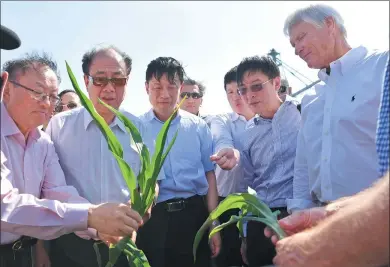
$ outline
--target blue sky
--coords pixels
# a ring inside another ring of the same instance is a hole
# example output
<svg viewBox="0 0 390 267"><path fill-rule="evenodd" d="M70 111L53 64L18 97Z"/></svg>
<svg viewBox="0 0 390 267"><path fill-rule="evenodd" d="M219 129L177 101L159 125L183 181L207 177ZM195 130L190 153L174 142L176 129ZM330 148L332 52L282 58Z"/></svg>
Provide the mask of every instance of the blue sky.
<svg viewBox="0 0 390 267"><path fill-rule="evenodd" d="M261 1L243 2L211 2L207 1L195 2L114 2L73 1L53 2L15 1L11 2L1 1L1 24L13 29L22 38L22 46L16 51L1 51L1 63L33 50L49 52L58 62L62 76L61 90L72 87L65 69L65 59L70 64L82 88L81 58L84 53L95 45L103 43L115 45L129 54L133 60L133 67L123 107L133 113L138 115L147 111L150 106L144 87L146 65L157 56L172 56L181 61L190 77L204 82L207 88L202 108L202 113L213 114L230 111L223 89L223 75L244 57L265 54L273 47L281 53L281 59L314 81L317 77L317 71L308 69L305 63L295 56L287 38L283 34L284 19L295 9L315 2L302 1L298 2L265 2ZM338 9L345 21L350 44L356 46L363 44L371 48L389 49L389 1L326 2ZM299 80L287 74L290 84L295 92L304 86Z"/></svg>

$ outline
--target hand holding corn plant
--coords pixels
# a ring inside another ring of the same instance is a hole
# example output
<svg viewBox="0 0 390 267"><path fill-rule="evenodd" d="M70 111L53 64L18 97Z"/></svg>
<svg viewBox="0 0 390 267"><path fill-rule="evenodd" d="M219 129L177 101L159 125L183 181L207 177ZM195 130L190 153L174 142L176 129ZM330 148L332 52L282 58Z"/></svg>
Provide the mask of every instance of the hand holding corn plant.
<svg viewBox="0 0 390 267"><path fill-rule="evenodd" d="M170 124L175 117L178 110L183 101L178 106L163 126L157 137L155 147L155 152L150 160L149 151L144 143L138 130L134 124L122 114L99 99L100 103L109 109L124 123L126 130L131 136L131 142L136 148L140 156L141 164L141 169L136 179L133 171L123 159L123 148L111 129L105 121L96 111L92 103L88 98L81 90L71 69L66 61L67 71L73 86L80 99L82 104L93 118L107 141L109 149L117 161L122 174L131 194L131 202L132 208L138 212L143 217L152 204L155 197L155 189L158 175L162 167L166 157L174 143L177 136L176 132L166 151L164 149ZM122 252L127 256L130 266L139 267L150 267L149 263L142 251L138 249L130 237L124 237L118 244L114 245L111 244L109 250L109 261L105 267L112 267L116 262ZM101 266L100 256L99 251L97 246L95 246L99 264ZM138 181L139 187L136 186Z"/></svg>
<svg viewBox="0 0 390 267"><path fill-rule="evenodd" d="M194 240L193 249L194 263L196 260L196 252L199 244L205 231L211 226L213 221L226 211L232 209L240 209L242 213L238 216L231 216L230 220L212 229L209 234L209 239L215 234L227 226L236 223L241 236L243 236L243 222L248 221L255 221L264 223L272 229L280 239L285 238L285 233L280 227L278 223L277 217L280 212L278 211L272 212L270 208L261 201L254 195L250 193L238 193L236 194L232 194L226 197L218 206L215 210L211 212L209 216L197 233ZM250 212L253 216L246 216Z"/></svg>

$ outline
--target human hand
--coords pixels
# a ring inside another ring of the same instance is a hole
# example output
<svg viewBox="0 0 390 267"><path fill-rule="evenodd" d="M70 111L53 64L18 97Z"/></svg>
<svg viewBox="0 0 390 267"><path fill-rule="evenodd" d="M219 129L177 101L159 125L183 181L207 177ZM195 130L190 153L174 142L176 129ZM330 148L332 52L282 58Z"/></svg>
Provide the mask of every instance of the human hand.
<svg viewBox="0 0 390 267"><path fill-rule="evenodd" d="M232 169L238 164L239 160L239 152L236 150L232 148L223 148L217 153L211 156L210 159L212 161L219 165L220 168L224 170L230 170Z"/></svg>

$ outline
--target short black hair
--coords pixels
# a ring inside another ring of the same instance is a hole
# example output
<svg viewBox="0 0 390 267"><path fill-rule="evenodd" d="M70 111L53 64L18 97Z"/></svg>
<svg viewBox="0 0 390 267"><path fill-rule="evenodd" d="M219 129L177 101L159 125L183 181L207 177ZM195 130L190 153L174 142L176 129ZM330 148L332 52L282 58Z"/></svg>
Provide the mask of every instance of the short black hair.
<svg viewBox="0 0 390 267"><path fill-rule="evenodd" d="M204 96L206 88L201 82L194 80L190 78L186 78L183 83L185 85L194 85L198 86L199 89L199 93L202 95L200 96Z"/></svg>
<svg viewBox="0 0 390 267"><path fill-rule="evenodd" d="M73 93L77 95L76 91L75 91L71 89L64 89L66 90L62 90L58 95L58 96L61 100L62 96L63 96L68 93Z"/></svg>
<svg viewBox="0 0 390 267"><path fill-rule="evenodd" d="M246 72L252 73L260 71L270 79L272 79L280 76L280 71L278 67L274 61L270 58L266 56L254 56L252 57L247 57L242 60L237 67L237 82L238 84L242 83L242 81L243 77Z"/></svg>
<svg viewBox="0 0 390 267"><path fill-rule="evenodd" d="M174 83L175 76L177 75L182 84L186 75L184 68L181 63L177 60L171 57L157 57L159 58L153 60L148 64L146 72L146 82L148 82L154 77L158 80L160 80L163 75L166 74L169 82Z"/></svg>
<svg viewBox="0 0 390 267"><path fill-rule="evenodd" d="M102 52L110 50L113 50L120 55L123 59L125 63L126 67L126 75L129 75L132 69L132 60L130 56L115 46L113 45L110 45L106 46L96 46L90 50L85 53L82 58L82 68L83 72L85 75L89 75L90 67L92 62L96 55Z"/></svg>
<svg viewBox="0 0 390 267"><path fill-rule="evenodd" d="M224 77L224 88L226 92L226 85L232 82L237 82L237 66L234 67L227 72Z"/></svg>
<svg viewBox="0 0 390 267"><path fill-rule="evenodd" d="M34 51L35 52L27 53L21 57L16 59L7 61L3 65L3 71L8 72L9 76L9 80L15 80L18 72L22 72L22 74L25 74L27 70L32 69L30 68L37 70L35 66L44 66L52 70L56 75L59 84L61 81L60 73L56 62L52 59L50 55L46 52L39 53Z"/></svg>

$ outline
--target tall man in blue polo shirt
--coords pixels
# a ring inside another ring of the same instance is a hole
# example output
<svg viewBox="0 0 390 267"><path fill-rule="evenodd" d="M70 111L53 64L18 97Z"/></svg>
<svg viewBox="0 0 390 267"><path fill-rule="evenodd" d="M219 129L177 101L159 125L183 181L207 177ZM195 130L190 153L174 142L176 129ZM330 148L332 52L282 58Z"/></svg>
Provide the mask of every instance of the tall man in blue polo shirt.
<svg viewBox="0 0 390 267"><path fill-rule="evenodd" d="M211 133L203 119L180 109L171 124L168 134L167 145L171 140L178 129L177 139L166 159L160 174L162 176L159 182L159 194L150 219L138 233L137 242L138 247L143 250L152 267L206 267L210 265L210 248L212 257L219 253L221 240L219 235L215 235L210 242L209 248L206 234L202 240L197 252L197 260L194 265L192 250L195 235L211 211L217 207L218 199L214 166L210 159L213 152L213 145ZM173 112L176 107L185 72L182 66L176 59L169 57L159 57L149 63L146 72L146 90L153 108L141 117L147 131L143 138L155 142L156 138L164 123ZM219 224L215 222L213 226Z"/></svg>

